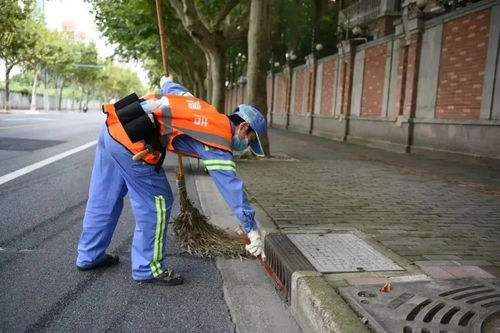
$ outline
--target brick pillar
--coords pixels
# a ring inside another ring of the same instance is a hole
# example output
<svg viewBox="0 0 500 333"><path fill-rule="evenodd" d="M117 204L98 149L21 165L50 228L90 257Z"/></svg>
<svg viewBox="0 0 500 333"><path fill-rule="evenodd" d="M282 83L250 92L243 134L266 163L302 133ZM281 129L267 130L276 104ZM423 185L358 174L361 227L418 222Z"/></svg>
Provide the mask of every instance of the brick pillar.
<svg viewBox="0 0 500 333"><path fill-rule="evenodd" d="M286 84L285 102L286 118L285 129L288 129L289 125L289 121L291 109L291 100L294 96L291 96L292 82L292 76L293 70L289 63L288 63L283 72Z"/></svg>
<svg viewBox="0 0 500 333"><path fill-rule="evenodd" d="M309 129L308 131L311 135L313 127L313 116L314 110L316 82L317 66L317 62L316 58L314 54L311 54L306 57L306 66L308 74L308 92L306 108L306 116L310 118Z"/></svg>
<svg viewBox="0 0 500 333"><path fill-rule="evenodd" d="M353 42L345 40L337 45L339 52L339 62L343 65L336 70L342 70L339 74L339 86L341 88L339 121L344 121L344 132L341 136L343 141L347 141L349 133L349 118L351 106L352 87L355 59L355 46Z"/></svg>
<svg viewBox="0 0 500 333"><path fill-rule="evenodd" d="M355 46L352 41L342 41L338 46L339 52L339 56L343 64L342 68L341 79L340 83L342 87L341 106L341 110L340 114L346 117L349 117L351 105L352 83L354 68Z"/></svg>
<svg viewBox="0 0 500 333"><path fill-rule="evenodd" d="M406 14L405 16L396 23L396 35L399 40L399 55L397 72L396 95L396 113L398 116L398 124L404 122L408 122L408 131L406 151L409 152L413 139L413 122L408 120L414 118L416 107L420 56L422 44L422 35L424 24L423 19L418 15L414 13Z"/></svg>
<svg viewBox="0 0 500 333"><path fill-rule="evenodd" d="M407 54L408 54L404 36L398 35L398 46L399 50L398 55L398 60L396 84L395 101L395 115L402 116L403 112L404 99L405 95L406 76L407 58Z"/></svg>
<svg viewBox="0 0 500 333"><path fill-rule="evenodd" d="M407 119L415 116L416 99L420 56L422 41L423 20L415 15L407 20L400 20L396 26L396 35L399 41L399 49L398 70L396 89L396 106L397 114L402 116Z"/></svg>
<svg viewBox="0 0 500 333"><path fill-rule="evenodd" d="M273 118L274 101L275 89L275 77L273 71L268 71L267 80L270 80L270 86L267 92L268 92L267 99L268 97L268 113L267 117L269 127L270 126L272 126Z"/></svg>

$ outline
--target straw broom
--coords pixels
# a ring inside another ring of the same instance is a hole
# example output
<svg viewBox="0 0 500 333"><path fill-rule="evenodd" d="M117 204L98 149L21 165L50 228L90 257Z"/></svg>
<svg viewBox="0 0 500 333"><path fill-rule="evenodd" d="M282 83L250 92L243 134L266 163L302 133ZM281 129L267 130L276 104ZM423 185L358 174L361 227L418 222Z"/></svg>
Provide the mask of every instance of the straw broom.
<svg viewBox="0 0 500 333"><path fill-rule="evenodd" d="M192 203L188 196L186 189L182 156L178 154L178 164L176 168L176 179L180 200L180 213L173 219L173 231L176 238L176 244L191 254L204 257L213 257L217 256L232 257L247 257L248 255L244 248L244 244L240 236L235 232L230 232L220 228L208 222L208 218L201 213ZM156 8L158 27L160 34L160 39L162 59L164 74L167 78L169 75L167 59L166 36L166 31L164 25L160 0L156 0Z"/></svg>

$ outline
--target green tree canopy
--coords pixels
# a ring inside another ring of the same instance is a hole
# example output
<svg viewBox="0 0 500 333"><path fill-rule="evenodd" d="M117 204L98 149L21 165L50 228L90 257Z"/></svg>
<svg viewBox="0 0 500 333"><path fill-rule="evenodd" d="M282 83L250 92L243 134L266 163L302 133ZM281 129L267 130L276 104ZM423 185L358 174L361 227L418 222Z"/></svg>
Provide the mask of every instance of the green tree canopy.
<svg viewBox="0 0 500 333"><path fill-rule="evenodd" d="M130 69L107 62L105 66L98 76L96 82L95 89L100 92L100 93L106 101L113 99L119 99L133 92L135 92L140 95L144 94L145 90L139 78L135 72Z"/></svg>
<svg viewBox="0 0 500 333"><path fill-rule="evenodd" d="M156 85L162 75L161 54L159 35L156 19L154 0L127 1L88 0L93 6L93 11L99 29L108 40L116 46L115 54L126 60L134 59L142 61L147 69L150 80ZM169 68L173 75L190 89L202 96L204 95L204 82L206 75L206 63L204 57L200 57L201 51L193 42L172 10L164 10L164 19L168 35L168 56Z"/></svg>
<svg viewBox="0 0 500 333"><path fill-rule="evenodd" d="M5 66L6 108L10 109L9 94L9 89L10 73L14 66L29 62L32 57L33 51L35 49L40 37L39 32L42 27L40 23L34 15L34 2L29 0L19 1L0 0L0 58L4 60Z"/></svg>

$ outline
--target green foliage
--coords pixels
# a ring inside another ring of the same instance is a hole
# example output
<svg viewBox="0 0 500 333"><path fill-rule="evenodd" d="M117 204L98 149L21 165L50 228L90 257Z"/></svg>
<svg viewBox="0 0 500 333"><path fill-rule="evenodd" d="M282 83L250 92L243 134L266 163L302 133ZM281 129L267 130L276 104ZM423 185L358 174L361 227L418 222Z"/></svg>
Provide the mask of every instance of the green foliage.
<svg viewBox="0 0 500 333"><path fill-rule="evenodd" d="M337 29L338 10L338 1L334 2L321 0L311 1L287 0L275 0L272 4L272 11L271 50L269 62L269 68L275 71L281 71L287 62L294 66L304 62L304 57L312 53L319 57L327 56L336 52L337 39L335 33ZM246 72L246 59L247 49L246 41L242 41L228 49L227 80L230 84L237 83L240 76L244 76ZM294 53L294 59L286 58L286 53ZM316 44L321 44L323 48L319 50L315 49Z"/></svg>
<svg viewBox="0 0 500 333"><path fill-rule="evenodd" d="M163 71L161 56L160 39L157 24L154 0L125 0L119 1L97 0L86 0L93 5L93 10L98 28L108 40L116 46L115 53L124 59L128 60L132 59L139 60L146 64L150 79L153 84L158 83ZM203 76L206 71L205 60L200 49L194 44L171 9L165 7L163 11L167 34L167 47L169 70L179 79L187 84L190 77L194 77L194 71Z"/></svg>
<svg viewBox="0 0 500 333"><path fill-rule="evenodd" d="M304 62L304 57L314 52L319 57L335 53L337 41L335 34L337 29L338 11L338 1L334 2L322 0L309 1L287 0L279 0L273 2L272 54L273 62L278 62L283 65L288 61L285 57L286 53L292 51L296 58L295 60L288 59L292 65ZM315 47L317 44L321 44L323 49L318 51Z"/></svg>
<svg viewBox="0 0 500 333"><path fill-rule="evenodd" d="M38 20L34 17L34 2L29 0L19 1L0 0L0 8L3 8L0 12L0 57L5 61L7 74L13 66L29 61L32 55L39 38L39 32L41 25Z"/></svg>
<svg viewBox="0 0 500 333"><path fill-rule="evenodd" d="M243 18L248 15L248 8L249 4L245 1L241 1L232 8L227 16L225 16L223 22L218 22L220 14L224 6L228 5L229 0L195 0L194 3L197 11L203 19L205 23L211 30L220 29L222 30L226 27L235 27L243 24L247 24L247 22L243 22Z"/></svg>
<svg viewBox="0 0 500 333"><path fill-rule="evenodd" d="M69 72L73 82L83 86L88 85L93 85L99 76L102 68L96 67L101 65L98 57L98 53L96 48L93 43L88 44L83 42L75 42L73 50L73 54L75 62Z"/></svg>
<svg viewBox="0 0 500 333"><path fill-rule="evenodd" d="M12 80L8 77L4 88L8 90L12 81L12 91L30 95L35 76L39 78L38 82L37 93L42 93L40 77L45 70L49 75L48 87L50 95L58 95L80 99L99 97L105 99L109 94L113 96L127 94L131 91L143 92L143 87L136 74L129 70L125 70L109 63L105 65L99 58L97 50L94 44L76 40L70 35L47 29L35 12L35 0L14 1L10 0L0 0L0 57L5 61L8 74L13 66L20 65L25 69L23 74L17 76Z"/></svg>
<svg viewBox="0 0 500 333"><path fill-rule="evenodd" d="M145 94L145 90L141 82L136 73L129 69L118 66L108 62L97 78L95 88L104 99L108 100L112 98L120 98L134 92L135 92L139 95Z"/></svg>

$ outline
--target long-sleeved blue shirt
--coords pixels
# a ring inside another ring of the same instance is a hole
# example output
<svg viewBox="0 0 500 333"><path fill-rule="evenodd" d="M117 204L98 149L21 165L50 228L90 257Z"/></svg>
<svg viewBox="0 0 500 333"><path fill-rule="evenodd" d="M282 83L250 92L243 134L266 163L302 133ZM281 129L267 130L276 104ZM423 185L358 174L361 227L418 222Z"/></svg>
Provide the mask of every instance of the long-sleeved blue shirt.
<svg viewBox="0 0 500 333"><path fill-rule="evenodd" d="M255 220L255 211L248 201L243 188L243 182L237 175L233 156L230 152L216 148L209 147L198 141L186 135L181 135L174 138L173 146L177 151L186 153L190 155L194 153L200 157L209 173L226 202L240 222L247 233L257 228ZM186 88L176 83L170 82L166 82L162 88L162 94L190 95Z"/></svg>

